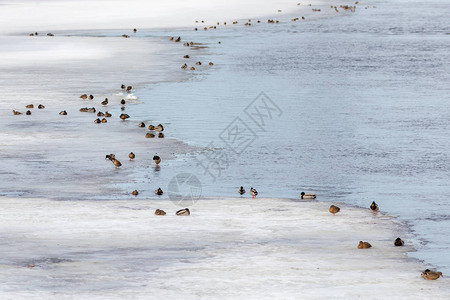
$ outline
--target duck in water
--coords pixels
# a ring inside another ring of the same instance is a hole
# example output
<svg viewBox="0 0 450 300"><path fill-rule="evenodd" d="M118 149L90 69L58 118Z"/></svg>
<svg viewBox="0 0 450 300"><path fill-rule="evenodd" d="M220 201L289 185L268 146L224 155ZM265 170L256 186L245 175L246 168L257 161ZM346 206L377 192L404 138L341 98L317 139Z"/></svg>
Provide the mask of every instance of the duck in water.
<svg viewBox="0 0 450 300"><path fill-rule="evenodd" d="M134 190L133 192L132 190L132 195L136 196L140 193L136 190Z"/></svg>
<svg viewBox="0 0 450 300"><path fill-rule="evenodd" d="M121 113L120 118L125 121L127 119L131 117L127 114L122 114Z"/></svg>
<svg viewBox="0 0 450 300"><path fill-rule="evenodd" d="M161 163L161 159L158 155L154 155L153 160L155 163L155 165L159 165L160 161Z"/></svg>
<svg viewBox="0 0 450 300"><path fill-rule="evenodd" d="M132 152L131 151L129 155L128 155L130 159L131 160L135 159L135 154Z"/></svg>
<svg viewBox="0 0 450 300"><path fill-rule="evenodd" d="M302 192L300 196L301 196L301 199L315 199L316 197L316 195L315 194Z"/></svg>
<svg viewBox="0 0 450 300"><path fill-rule="evenodd" d="M161 188L157 188L159 189L155 190L155 194L158 195L163 195L163 190Z"/></svg>

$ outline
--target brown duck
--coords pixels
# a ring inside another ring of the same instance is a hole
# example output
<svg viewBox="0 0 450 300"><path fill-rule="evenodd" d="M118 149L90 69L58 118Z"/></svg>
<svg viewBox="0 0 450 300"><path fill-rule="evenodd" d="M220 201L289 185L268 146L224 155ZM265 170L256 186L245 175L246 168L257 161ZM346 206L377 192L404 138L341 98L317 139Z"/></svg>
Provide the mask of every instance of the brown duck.
<svg viewBox="0 0 450 300"><path fill-rule="evenodd" d="M122 120L126 120L127 119L131 117L127 114L121 114L120 117Z"/></svg>
<svg viewBox="0 0 450 300"><path fill-rule="evenodd" d="M440 272L431 271L430 269L427 269L421 273L421 275L424 279L431 280L436 280L440 277L443 277L442 273Z"/></svg>
<svg viewBox="0 0 450 300"><path fill-rule="evenodd" d="M156 209L155 213L153 214L158 215L166 215L166 212L164 210Z"/></svg>
<svg viewBox="0 0 450 300"><path fill-rule="evenodd" d="M131 160L135 159L135 154L132 152L131 151L129 155L128 155L130 159Z"/></svg>
<svg viewBox="0 0 450 300"><path fill-rule="evenodd" d="M370 243L366 242L360 241L358 247L358 249L367 249L372 247Z"/></svg>
<svg viewBox="0 0 450 300"><path fill-rule="evenodd" d="M334 215L340 211L340 208L334 205L331 205L329 209L330 210L328 211Z"/></svg>
<svg viewBox="0 0 450 300"><path fill-rule="evenodd" d="M399 237L394 241L394 245L397 246L404 246L404 241L400 238Z"/></svg>

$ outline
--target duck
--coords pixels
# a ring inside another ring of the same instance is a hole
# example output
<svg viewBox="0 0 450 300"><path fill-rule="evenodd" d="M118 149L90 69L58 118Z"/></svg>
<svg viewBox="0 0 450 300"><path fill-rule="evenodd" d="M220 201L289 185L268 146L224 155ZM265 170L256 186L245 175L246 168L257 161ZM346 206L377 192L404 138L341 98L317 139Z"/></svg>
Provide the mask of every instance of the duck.
<svg viewBox="0 0 450 300"><path fill-rule="evenodd" d="M154 155L153 160L155 163L155 165L159 165L160 161L161 163L161 159L158 155Z"/></svg>
<svg viewBox="0 0 450 300"><path fill-rule="evenodd" d="M24 114L18 111L13 110L13 114L16 115L21 115Z"/></svg>
<svg viewBox="0 0 450 300"><path fill-rule="evenodd" d="M399 237L394 241L394 245L397 246L404 246L404 241L400 238Z"/></svg>
<svg viewBox="0 0 450 300"><path fill-rule="evenodd" d="M190 56L188 55L184 55L184 58L190 58Z"/></svg>
<svg viewBox="0 0 450 300"><path fill-rule="evenodd" d="M373 214L377 214L379 209L379 207L375 202L374 200L370 206L371 211L372 209Z"/></svg>
<svg viewBox="0 0 450 300"><path fill-rule="evenodd" d="M186 209L181 209L176 212L176 215L181 216L189 216L190 214L190 212L188 208L184 208Z"/></svg>
<svg viewBox="0 0 450 300"><path fill-rule="evenodd" d="M164 128L162 124L158 124L158 125L154 127L154 131L155 130L159 132L165 131L164 130Z"/></svg>
<svg viewBox="0 0 450 300"><path fill-rule="evenodd" d="M123 84L121 84L121 89L125 89L127 87Z"/></svg>
<svg viewBox="0 0 450 300"><path fill-rule="evenodd" d="M169 39L170 41L174 40L174 37L170 37Z"/></svg>
<svg viewBox="0 0 450 300"><path fill-rule="evenodd" d="M31 115L31 111L29 110L27 110L26 113L26 115Z"/></svg>
<svg viewBox="0 0 450 300"><path fill-rule="evenodd" d="M122 37L127 38L129 38L129 35L123 34Z"/></svg>
<svg viewBox="0 0 450 300"><path fill-rule="evenodd" d="M367 249L372 247L370 243L366 242L360 241L357 248L360 249Z"/></svg>
<svg viewBox="0 0 450 300"><path fill-rule="evenodd" d="M191 70L195 70L195 67L192 66L190 69Z"/></svg>
<svg viewBox="0 0 450 300"><path fill-rule="evenodd" d="M98 124L102 122L101 121L98 117L95 121L94 119L94 123Z"/></svg>
<svg viewBox="0 0 450 300"><path fill-rule="evenodd" d="M158 215L166 215L166 212L164 210L156 209L155 213L153 214Z"/></svg>
<svg viewBox="0 0 450 300"><path fill-rule="evenodd" d="M175 42L180 42L181 41L181 37L177 37L179 38L175 39Z"/></svg>
<svg viewBox="0 0 450 300"><path fill-rule="evenodd" d="M213 66L215 64L213 62L209 62L209 66Z"/></svg>
<svg viewBox="0 0 450 300"><path fill-rule="evenodd" d="M142 122L138 124L138 127L145 128L146 126L144 122Z"/></svg>
<svg viewBox="0 0 450 300"><path fill-rule="evenodd" d="M80 97L81 99L86 100L88 97L88 95L86 94L82 94Z"/></svg>
<svg viewBox="0 0 450 300"><path fill-rule="evenodd" d="M102 118L104 119L101 119L102 124L103 123L107 123L107 119L106 118Z"/></svg>
<svg viewBox="0 0 450 300"><path fill-rule="evenodd" d="M97 113L98 118L99 117L103 117L104 115L104 113L100 111Z"/></svg>
<svg viewBox="0 0 450 300"><path fill-rule="evenodd" d="M132 195L136 196L140 193L136 190L134 190L133 192L132 190Z"/></svg>
<svg viewBox="0 0 450 300"><path fill-rule="evenodd" d="M112 116L112 114L108 112L105 112L104 116L107 117L107 118Z"/></svg>
<svg viewBox="0 0 450 300"><path fill-rule="evenodd" d="M132 152L130 152L128 156L129 156L130 160L136 159L135 158L135 154Z"/></svg>
<svg viewBox="0 0 450 300"><path fill-rule="evenodd" d="M44 105L40 104L38 105L38 109L43 109L46 107Z"/></svg>
<svg viewBox="0 0 450 300"><path fill-rule="evenodd" d="M127 86L126 90L127 92L131 91L132 87L133 86Z"/></svg>
<svg viewBox="0 0 450 300"><path fill-rule="evenodd" d="M30 109L34 108L34 105L32 104L28 104L30 105L26 105L26 108Z"/></svg>
<svg viewBox="0 0 450 300"><path fill-rule="evenodd" d="M155 190L155 194L158 195L163 195L163 190L161 188L157 188L159 189Z"/></svg>
<svg viewBox="0 0 450 300"><path fill-rule="evenodd" d="M94 97L91 93L91 95L89 95L89 99L92 100L94 99Z"/></svg>
<svg viewBox="0 0 450 300"><path fill-rule="evenodd" d="M241 186L238 191L238 192L240 195L244 195L246 192L244 188L242 187L244 186Z"/></svg>
<svg viewBox="0 0 450 300"><path fill-rule="evenodd" d="M158 132L158 138L164 138L165 137L164 133L160 132L159 134Z"/></svg>
<svg viewBox="0 0 450 300"><path fill-rule="evenodd" d="M340 208L334 205L331 205L329 209L330 210L328 211L334 215L340 211Z"/></svg>
<svg viewBox="0 0 450 300"><path fill-rule="evenodd" d="M122 166L122 165L119 160L118 160L114 158L110 160L113 162L113 163L117 168Z"/></svg>
<svg viewBox="0 0 450 300"><path fill-rule="evenodd" d="M110 160L115 159L115 154L110 153L112 154L108 154L105 156L105 160L108 159Z"/></svg>
<svg viewBox="0 0 450 300"><path fill-rule="evenodd" d="M153 125L149 125L148 129L153 131L154 129L155 131L155 126Z"/></svg>
<svg viewBox="0 0 450 300"><path fill-rule="evenodd" d="M61 115L67 115L67 112L64 110L59 113Z"/></svg>
<svg viewBox="0 0 450 300"><path fill-rule="evenodd" d="M126 102L123 98L120 103L123 105L127 104L126 103Z"/></svg>
<svg viewBox="0 0 450 300"><path fill-rule="evenodd" d="M131 117L127 114L121 114L120 117L122 120L127 120L125 119L129 118Z"/></svg>
<svg viewBox="0 0 450 300"><path fill-rule="evenodd" d="M133 32L136 33L137 31L136 27L135 29L134 27Z"/></svg>
<svg viewBox="0 0 450 300"><path fill-rule="evenodd" d="M315 194L302 192L300 195L301 199L315 199L316 197L316 195Z"/></svg>
<svg viewBox="0 0 450 300"><path fill-rule="evenodd" d="M188 65L186 63L182 65L181 68L183 69L187 69Z"/></svg>
<svg viewBox="0 0 450 300"><path fill-rule="evenodd" d="M198 61L194 64L199 65L203 64L199 61Z"/></svg>
<svg viewBox="0 0 450 300"><path fill-rule="evenodd" d="M78 111L83 112L95 113L96 112L95 108L91 107L93 108L84 107L86 108L82 108Z"/></svg>
<svg viewBox="0 0 450 300"><path fill-rule="evenodd" d="M108 98L104 98L106 99L100 103L105 106L107 105L109 101L108 102Z"/></svg>
<svg viewBox="0 0 450 300"><path fill-rule="evenodd" d="M253 197L251 198L255 198L258 194L257 190L252 187L250 189L250 195Z"/></svg>
<svg viewBox="0 0 450 300"><path fill-rule="evenodd" d="M145 138L155 138L155 134L154 134L150 132L148 132L147 134L146 132Z"/></svg>
<svg viewBox="0 0 450 300"><path fill-rule="evenodd" d="M421 277L428 280L436 280L440 277L443 277L442 273L440 272L431 271L430 269L427 269L421 273Z"/></svg>

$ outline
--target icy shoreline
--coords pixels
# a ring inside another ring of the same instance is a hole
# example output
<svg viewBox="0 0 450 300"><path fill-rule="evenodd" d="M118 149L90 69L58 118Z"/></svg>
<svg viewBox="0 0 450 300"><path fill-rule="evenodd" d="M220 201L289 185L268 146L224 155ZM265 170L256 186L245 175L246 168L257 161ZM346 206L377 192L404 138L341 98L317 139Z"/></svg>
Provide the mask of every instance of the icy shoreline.
<svg viewBox="0 0 450 300"><path fill-rule="evenodd" d="M425 297L444 298L449 293L448 279L444 278L432 282L421 279L420 272L426 267L419 262L406 256L411 247L406 238L406 247L394 247L393 242L396 237L405 234L402 228L386 215L373 216L370 211L341 205L341 212L334 217L327 211L330 203L281 199L219 198L201 199L190 207L192 216L180 217L173 214L179 207L167 200L62 201L35 199L2 198L1 224L2 250L1 267L2 293L4 297L18 299L32 295L37 298L51 298L68 297L77 299L88 298L189 299L225 299L238 298L255 299L322 298L417 299ZM370 241L373 249L357 249L358 240ZM165 209L167 216L153 215L156 208Z"/></svg>

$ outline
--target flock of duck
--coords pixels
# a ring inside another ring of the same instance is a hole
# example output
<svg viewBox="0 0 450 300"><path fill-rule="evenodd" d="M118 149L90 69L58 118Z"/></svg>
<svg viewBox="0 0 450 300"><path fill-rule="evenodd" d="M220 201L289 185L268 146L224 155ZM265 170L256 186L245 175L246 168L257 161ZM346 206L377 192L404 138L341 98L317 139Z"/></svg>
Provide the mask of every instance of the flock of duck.
<svg viewBox="0 0 450 300"><path fill-rule="evenodd" d="M164 134L161 132L165 129L161 123L156 126L150 124L148 128L151 131L145 134L145 138L154 138L156 135L152 132L157 130L159 138L164 138ZM442 273L426 269L421 273L421 277L428 280L435 280L443 276ZM107 111L104 113L99 111L95 123L107 123L107 119L113 115ZM123 165L116 157L114 153L105 155L105 159L110 160L117 169ZM367 241L359 241L357 249L368 249L373 246ZM187 208L183 208L174 213L179 216L189 216L191 211ZM299 195L301 199L315 199L317 195L303 192ZM187 47L192 47L196 49L202 48L200 43L195 43L191 41L183 44ZM369 208L375 216L379 210L379 206L373 201ZM332 205L329 208L329 212L334 215L342 211L338 206ZM93 107L80 108L80 112L96 113L96 109ZM348 10L355 13L356 6L340 5L340 9ZM404 246L404 242L399 236L394 242L394 246L399 247ZM80 98L84 100L94 100L94 95L81 94ZM251 187L249 192L253 199L258 195L257 189ZM156 153L153 157L156 166L159 166L161 159ZM157 208L154 214L160 216L166 215L165 211ZM28 110L24 114L31 115L30 109L34 108L33 103L25 106ZM123 83L120 88L129 92L132 90L132 86L125 86ZM181 66L182 69L196 70L194 66L189 67L186 63ZM177 43L181 42L181 37L170 37L170 40ZM238 190L239 195L243 196L246 192L242 185ZM163 195L163 191L160 187L154 191L156 195ZM125 120L131 117L127 114L120 114L120 119ZM134 160L137 156L131 151L128 156L130 160ZM100 105L107 106L109 102L107 97ZM278 20L269 19L266 23L279 23ZM123 112L126 102L123 98L121 101L122 107L121 109ZM211 26L202 28L205 30L218 28L215 26ZM139 195L139 191L135 190L130 193L135 196ZM13 115L21 115L24 113L14 110ZM251 19L243 25L248 26L252 26ZM143 121L137 126L145 128L146 126ZM67 115L67 111L63 110L58 114L63 115ZM312 8L312 12L320 12L321 9ZM44 109L45 105L39 104L37 109ZM339 11L337 6L331 6L337 13ZM199 60L194 64L197 66L203 65ZM31 36L38 36L38 32L28 34ZM129 35L123 34L122 37L129 38ZM184 58L189 59L191 55L185 55ZM295 18L290 21L298 21L300 18ZM53 36L53 33L48 33L47 36ZM213 63L209 62L208 65L213 67ZM238 21L233 21L233 24L238 24ZM222 24L227 26L227 21ZM137 29L133 29L133 32L136 33ZM360 4L356 0L355 5ZM256 23L262 23L259 19ZM216 25L221 25L218 21ZM305 20L304 16L300 19ZM198 27L193 29L197 31ZM301 5L299 2L297 5ZM194 22L199 23L199 21Z"/></svg>
<svg viewBox="0 0 450 300"><path fill-rule="evenodd" d="M429 269L427 269L420 274L424 279L431 280L435 280L443 276L441 272L432 271ZM358 249L368 249L372 247L370 243L366 241L359 241L359 243L357 246ZM302 199L316 199L316 194L301 192L300 197ZM369 207L373 214L377 216L379 209L378 205L374 200ZM329 208L329 212L334 215L340 212L341 209L338 206L332 205ZM399 247L404 246L404 241L399 237L394 240L394 246ZM250 191L252 198L255 198L259 193L251 186ZM238 194L243 195L247 192L242 185L238 190Z"/></svg>

